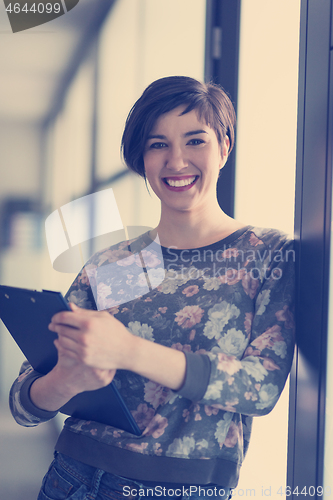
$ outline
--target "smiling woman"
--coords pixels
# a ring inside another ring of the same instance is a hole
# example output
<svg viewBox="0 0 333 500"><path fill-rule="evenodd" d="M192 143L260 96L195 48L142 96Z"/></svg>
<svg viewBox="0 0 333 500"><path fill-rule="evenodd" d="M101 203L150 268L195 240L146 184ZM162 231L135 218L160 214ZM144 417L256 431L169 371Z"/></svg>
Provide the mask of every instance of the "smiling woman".
<svg viewBox="0 0 333 500"><path fill-rule="evenodd" d="M44 377L25 364L11 391L11 409L17 421L24 425L34 425L52 418L60 407L76 394L104 386L114 379L121 394L142 432L141 437L100 423L68 418L56 446L56 456L44 480L38 500L93 498L97 500L118 499L130 492L138 492L135 496L159 497L163 487L163 496L195 499L205 495L227 500L237 484L241 465L248 448L253 416L262 416L270 412L279 398L290 370L293 353L293 263L292 243L285 234L273 229L254 228L228 217L217 204L216 185L220 170L225 164L234 139L234 112L230 100L221 88L186 77L167 77L152 83L133 107L126 123L122 145L127 166L147 179L161 202L161 218L155 229L135 239L98 252L89 260L66 295L73 302L71 311L59 313L53 317L49 328L57 333L58 364ZM143 274L151 283L148 293L142 294ZM129 301L124 301L128 286L133 292ZM145 272L137 273L141 260L145 262ZM164 279L153 282L162 272ZM78 307L83 298L85 309ZM107 272L111 262L113 271Z"/></svg>
<svg viewBox="0 0 333 500"><path fill-rule="evenodd" d="M214 130L200 121L195 110L183 114L186 108L183 106L167 113L159 118L147 140L144 156L145 175L155 193L161 201L162 215L161 221L170 216L175 211L181 210L187 212L191 211L192 216L199 211L204 211L213 216L221 213L216 197L216 185L220 169L224 166L228 156L229 139L226 138L223 145L219 144ZM167 216L167 211L171 213Z"/></svg>
<svg viewBox="0 0 333 500"><path fill-rule="evenodd" d="M190 77L176 77L160 78L148 86L131 110L127 119L122 141L123 155L128 166L135 172L144 177L144 170L143 155L149 135L153 134L153 128L159 118L166 113L183 105L182 116L195 109L200 124L204 123L215 131L218 142L221 146L227 136L230 142L230 152L234 145L234 128L236 119L234 108L227 94L218 86L210 83L204 84ZM203 128L199 124L199 129Z"/></svg>
<svg viewBox="0 0 333 500"><path fill-rule="evenodd" d="M124 158L129 168L148 180L155 193L161 201L161 220L154 234L158 233L161 243L166 246L174 244L173 238L177 238L178 248L195 248L199 239L203 244L208 244L219 239L244 226L226 215L220 208L216 196L216 185L220 171L223 167L234 144L235 111L229 97L219 86L212 84L204 84L192 78L178 76L163 78L152 83L145 91L132 109L127 120L123 136L122 145ZM174 211L177 211L177 217L182 228L177 235L172 236L173 226L167 222L174 217ZM170 242L165 236L170 235Z"/></svg>

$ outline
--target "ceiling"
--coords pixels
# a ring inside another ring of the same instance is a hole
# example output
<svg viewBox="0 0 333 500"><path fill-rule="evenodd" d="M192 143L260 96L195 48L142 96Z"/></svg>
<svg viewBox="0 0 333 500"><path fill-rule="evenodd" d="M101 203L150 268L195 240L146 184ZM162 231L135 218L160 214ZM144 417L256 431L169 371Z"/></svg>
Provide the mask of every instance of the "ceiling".
<svg viewBox="0 0 333 500"><path fill-rule="evenodd" d="M3 0L0 0L0 122L21 122L40 123L47 115L50 110L61 85L64 75L74 58L79 46L85 41L85 37L91 36L91 27L96 24L96 20L101 18L101 13L106 11L105 7L112 4L112 0L82 0L71 10L60 17L40 26L16 33L12 32Z"/></svg>

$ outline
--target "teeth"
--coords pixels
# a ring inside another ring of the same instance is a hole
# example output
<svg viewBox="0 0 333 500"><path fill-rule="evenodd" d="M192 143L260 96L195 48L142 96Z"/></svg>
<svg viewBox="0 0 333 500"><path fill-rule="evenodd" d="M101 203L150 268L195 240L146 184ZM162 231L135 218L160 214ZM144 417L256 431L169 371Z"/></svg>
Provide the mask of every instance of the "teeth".
<svg viewBox="0 0 333 500"><path fill-rule="evenodd" d="M182 180L176 180L166 179L167 184L171 186L172 187L181 187L186 186L194 182L196 176L193 176L193 177Z"/></svg>

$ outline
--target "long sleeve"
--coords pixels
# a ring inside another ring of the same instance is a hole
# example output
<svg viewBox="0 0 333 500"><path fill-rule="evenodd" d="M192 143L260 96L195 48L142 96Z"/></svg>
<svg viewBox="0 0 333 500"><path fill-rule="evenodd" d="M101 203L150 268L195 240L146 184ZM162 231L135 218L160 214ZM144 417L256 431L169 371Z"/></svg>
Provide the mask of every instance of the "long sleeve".
<svg viewBox="0 0 333 500"><path fill-rule="evenodd" d="M241 357L234 354L245 338L241 330L231 329L219 340L219 353L215 347L210 353L200 354L200 362L196 353L187 353L187 365L188 369L186 381L179 394L196 400L201 403L225 410L253 416L264 415L271 411L282 391L291 367L294 349L293 299L294 295L294 255L291 241L287 241L279 249L279 254L275 251L273 260L262 267L260 288L250 275L243 276L243 289L245 276L248 282L247 290L250 295L255 292L253 312L244 312L244 328L249 337L246 347ZM208 312L211 317L205 328L206 334L211 330L211 336L218 331L218 323L222 317Z"/></svg>
<svg viewBox="0 0 333 500"><path fill-rule="evenodd" d="M23 426L36 426L53 418L59 412L51 412L45 411L35 406L30 399L30 387L36 379L44 375L34 370L27 360L22 365L18 377L14 382L10 390L9 401L10 409L13 416L17 423ZM69 301L75 302L78 306L92 309L96 308L90 286L86 285L90 282L87 278L86 270L84 267L74 281L67 293L65 298Z"/></svg>
<svg viewBox="0 0 333 500"><path fill-rule="evenodd" d="M15 380L11 388L9 398L9 403L11 412L17 423L23 426L30 427L36 426L53 418L58 412L50 412L37 408L32 402L29 394L32 383L38 378L42 376L41 374L35 371L26 360L22 365L19 373L19 377Z"/></svg>

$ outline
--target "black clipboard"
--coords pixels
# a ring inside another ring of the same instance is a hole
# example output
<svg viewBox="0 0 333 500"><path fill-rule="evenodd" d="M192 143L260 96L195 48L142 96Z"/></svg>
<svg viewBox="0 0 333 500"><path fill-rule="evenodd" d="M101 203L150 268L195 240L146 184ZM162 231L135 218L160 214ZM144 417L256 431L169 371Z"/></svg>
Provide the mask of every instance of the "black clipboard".
<svg viewBox="0 0 333 500"><path fill-rule="evenodd" d="M53 315L64 310L70 310L69 305L60 292L56 292L47 290L39 291L0 285L0 317L11 335L34 369L43 375L47 373L56 365L58 357L56 348L53 342L57 336L56 332L49 331L48 326ZM79 419L97 421L126 431L138 436L142 434L131 413L127 407L113 381L106 387L92 391L86 391L76 395L58 411Z"/></svg>

